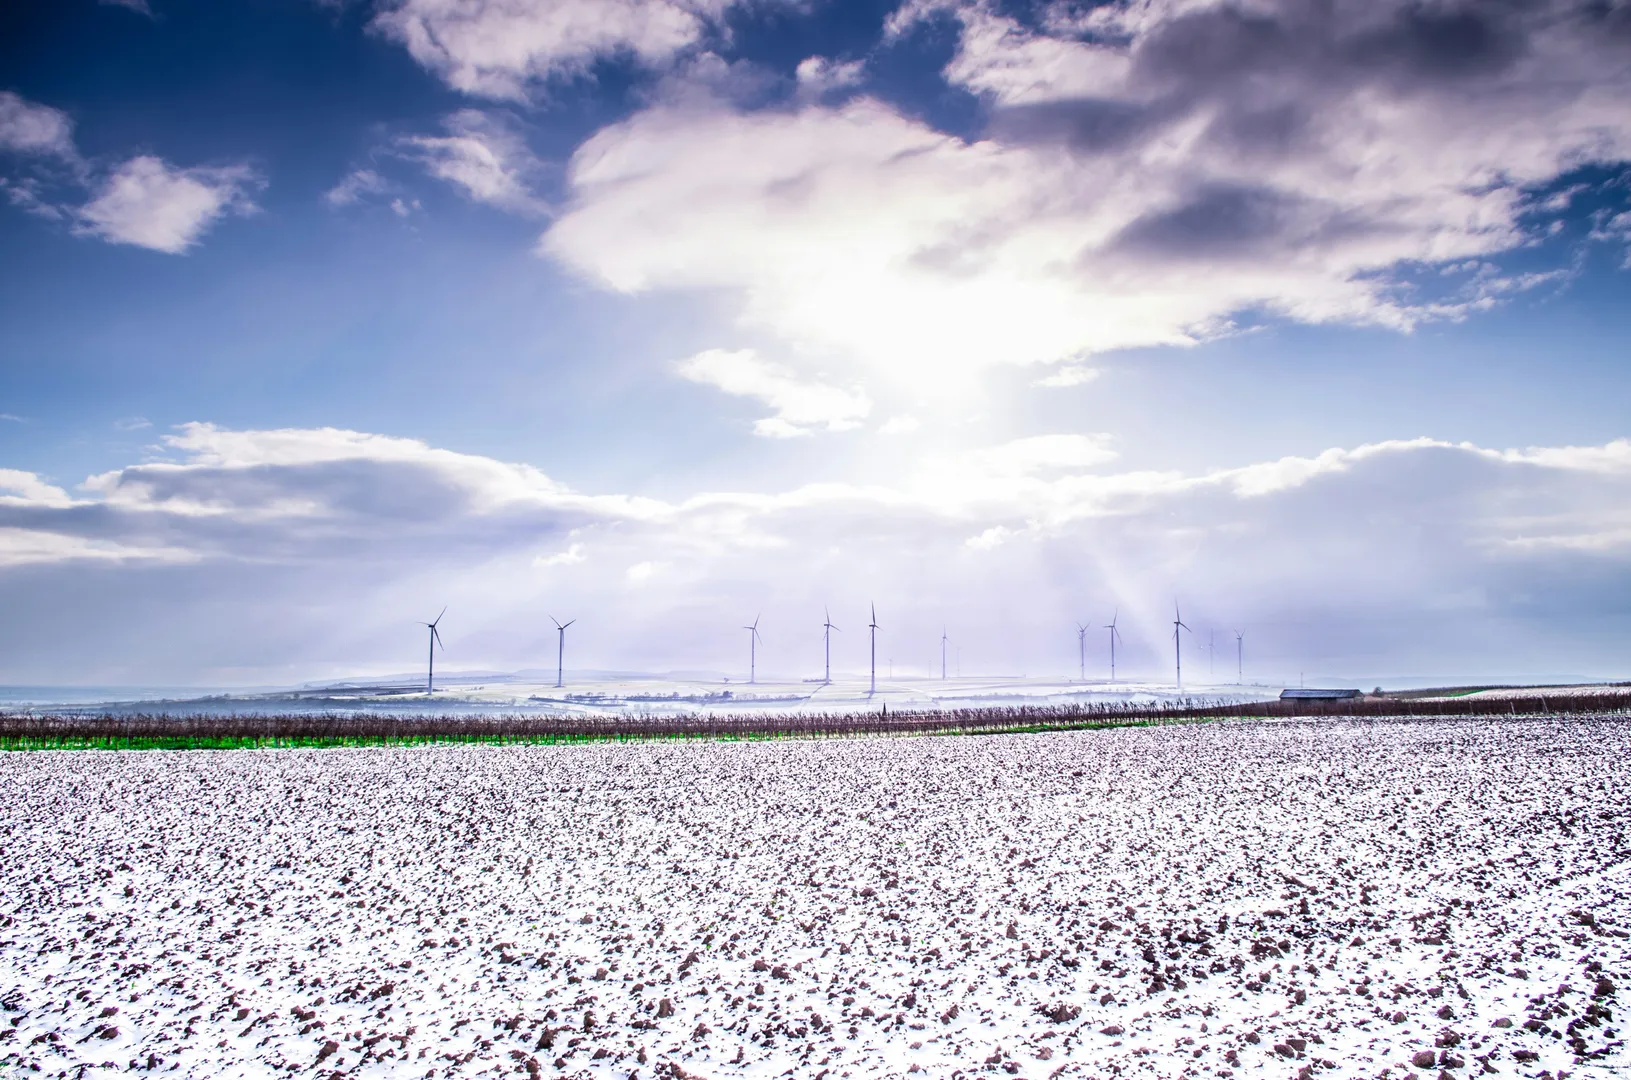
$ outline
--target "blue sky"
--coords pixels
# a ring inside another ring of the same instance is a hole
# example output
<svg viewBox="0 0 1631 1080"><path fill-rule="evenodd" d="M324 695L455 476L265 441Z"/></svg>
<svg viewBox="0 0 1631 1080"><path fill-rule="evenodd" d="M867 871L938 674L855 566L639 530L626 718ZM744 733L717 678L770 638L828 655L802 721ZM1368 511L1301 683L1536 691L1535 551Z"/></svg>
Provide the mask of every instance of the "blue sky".
<svg viewBox="0 0 1631 1080"><path fill-rule="evenodd" d="M733 668L741 623L764 611L767 670L815 671L822 605L857 626L875 598L902 667L929 667L945 624L972 670L1035 673L1074 667L1076 623L1125 612L1127 669L1158 676L1174 596L1198 630L1246 628L1260 676L1624 676L1631 637L1631 367L1625 361L1631 218L1631 10L1620 4L1147 0L1094 4L446 0L206 3L131 0L10 5L0 16L0 587L3 682L279 683L413 666L419 619L448 604L451 667L538 667L551 642L547 612L581 618L580 661L599 668Z"/></svg>

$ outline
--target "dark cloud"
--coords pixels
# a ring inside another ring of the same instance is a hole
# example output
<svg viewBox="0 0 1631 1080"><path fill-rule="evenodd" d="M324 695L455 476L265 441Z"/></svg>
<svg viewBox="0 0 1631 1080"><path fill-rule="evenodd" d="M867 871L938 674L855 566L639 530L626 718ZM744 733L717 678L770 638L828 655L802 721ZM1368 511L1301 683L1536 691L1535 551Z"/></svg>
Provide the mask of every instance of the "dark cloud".
<svg viewBox="0 0 1631 1080"><path fill-rule="evenodd" d="M1161 102L1150 104L1102 99L1074 99L1012 106L995 110L990 123L991 136L1008 143L1058 143L1082 154L1118 151L1136 143L1171 120L1177 111L1171 103Z"/></svg>
<svg viewBox="0 0 1631 1080"><path fill-rule="evenodd" d="M1286 242L1289 233L1299 230L1308 209L1304 202L1271 189L1218 184L1205 186L1179 207L1142 217L1122 232L1116 246L1125 251L1171 257L1214 258L1244 255Z"/></svg>

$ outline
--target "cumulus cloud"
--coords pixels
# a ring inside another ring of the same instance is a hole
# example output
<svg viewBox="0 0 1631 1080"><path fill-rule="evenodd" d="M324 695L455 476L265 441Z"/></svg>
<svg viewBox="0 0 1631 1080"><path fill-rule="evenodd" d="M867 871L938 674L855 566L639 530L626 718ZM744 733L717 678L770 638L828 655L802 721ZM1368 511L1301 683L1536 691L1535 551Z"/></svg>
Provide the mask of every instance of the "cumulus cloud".
<svg viewBox="0 0 1631 1080"><path fill-rule="evenodd" d="M19 470L0 468L0 501L9 501L15 505L36 505L57 508L71 506L71 500L65 491L40 479L35 473Z"/></svg>
<svg viewBox="0 0 1631 1080"><path fill-rule="evenodd" d="M432 448L419 441L330 428L233 431L194 422L161 439L162 446L184 457L181 462L151 462L92 476L83 486L115 508L185 517L229 519L239 515L341 524L367 515L402 512L417 518L423 508L436 507L481 515L571 515L643 517L657 504L616 498L609 501L577 495L533 467ZM401 472L403 483L373 490L364 484L365 476Z"/></svg>
<svg viewBox="0 0 1631 1080"><path fill-rule="evenodd" d="M108 177L95 197L79 210L76 232L121 244L127 244L171 254L185 253L225 213L252 214L256 209L249 192L261 185L256 172L247 166L177 168L154 156L143 155L129 160Z"/></svg>
<svg viewBox="0 0 1631 1080"><path fill-rule="evenodd" d="M524 100L532 83L588 75L597 59L622 55L648 67L663 65L700 40L709 24L718 19L730 0L556 0L547 4L528 0L391 0L372 24L380 33L406 47L415 60L461 92L492 98Z"/></svg>
<svg viewBox="0 0 1631 1080"><path fill-rule="evenodd" d="M754 398L775 409L774 415L756 421L755 434L783 438L810 434L813 430L842 431L857 427L871 411L872 403L864 393L797 378L785 368L764 360L751 350L730 351L714 349L702 352L678 364L682 377L718 388L728 394Z"/></svg>
<svg viewBox="0 0 1631 1080"><path fill-rule="evenodd" d="M530 191L529 180L542 167L519 136L499 116L467 108L451 115L445 121L447 136L407 136L399 142L404 152L422 162L430 174L459 188L468 198L512 213L535 215L547 212L547 205Z"/></svg>
<svg viewBox="0 0 1631 1080"><path fill-rule="evenodd" d="M1191 626L1247 626L1259 661L1316 665L1322 656L1395 672L1445 664L1532 665L1536 648L1566 671L1619 662L1604 650L1631 579L1631 444L1500 449L1417 438L1197 473L1119 469L1101 438L1064 433L937 457L863 485L835 479L772 492L704 491L671 501L573 491L535 467L432 447L415 440L336 430L233 431L193 424L162 443L174 461L137 463L91 478L76 496L27 472L0 477L0 601L51 616L9 647L22 661L151 646L119 636L132 607L161 613L165 625L211 624L201 639L238 641L249 657L261 611L368 630L395 649L406 604L452 603L469 635L486 634L491 663L523 663L543 602L597 613L579 627L625 626L593 646L605 665L708 664L737 641L711 629L726 609L765 610L766 637L786 649L808 621L811 658L819 658L815 613L831 603L835 619L875 598L895 658L932 645L949 618L969 660L988 670L1042 661L1056 646L1062 670L1075 670L1074 620L1121 606L1128 664L1163 671L1172 596L1178 593ZM227 595L231 634L218 622Z"/></svg>
<svg viewBox="0 0 1631 1080"><path fill-rule="evenodd" d="M44 155L72 160L78 157L72 137L73 121L61 110L29 101L10 91L0 91L0 150L22 154Z"/></svg>
<svg viewBox="0 0 1631 1080"><path fill-rule="evenodd" d="M982 137L959 139L874 98L748 112L724 102L662 102L594 135L570 161L568 208L541 239L540 250L610 290L719 289L740 296L742 320L817 351L839 349L916 384L996 363L1064 363L1116 348L1193 343L1231 330L1243 314L1409 329L1427 319L1459 318L1499 300L1501 288L1441 297L1414 284L1413 268L1497 255L1530 241L1531 192L1586 163L1631 159L1631 82L1625 17L1618 7L1554 2L1517 5L1264 1L1247 6L1192 0L1130 0L1023 22L983 4L948 5L960 42L944 76L985 102Z"/></svg>
<svg viewBox="0 0 1631 1080"><path fill-rule="evenodd" d="M811 56L800 62L794 72L799 96L805 100L818 100L825 95L849 89L862 83L865 77L864 63L860 61L836 61L822 56Z"/></svg>
<svg viewBox="0 0 1631 1080"><path fill-rule="evenodd" d="M74 144L72 121L64 111L27 101L10 91L0 91L0 149L54 163L57 167L49 182L38 177L0 177L0 186L11 203L33 215L53 220L72 219L75 233L173 254L185 253L225 213L249 214L257 211L250 193L265 184L255 170L246 165L180 168L150 154L134 157L97 179L103 168L83 159ZM62 181L64 172L77 188L95 188L89 201L77 207L48 192L49 184ZM144 4L124 4L148 13ZM36 167L35 171L48 175L53 171Z"/></svg>

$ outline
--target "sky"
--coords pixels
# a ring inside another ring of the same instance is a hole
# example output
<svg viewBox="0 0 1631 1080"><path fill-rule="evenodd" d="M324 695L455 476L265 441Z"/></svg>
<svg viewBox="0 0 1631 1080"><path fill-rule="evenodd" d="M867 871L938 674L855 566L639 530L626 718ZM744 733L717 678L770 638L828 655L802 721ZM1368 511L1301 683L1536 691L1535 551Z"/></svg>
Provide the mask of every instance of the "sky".
<svg viewBox="0 0 1631 1080"><path fill-rule="evenodd" d="M1123 0L1024 4L954 0L43 0L0 7L0 638L0 684L248 686L410 671L422 662L423 622L445 607L443 668L506 671L553 666L554 619L575 619L567 667L638 671L746 669L747 623L760 619L760 672L818 675L824 610L832 612L835 668L863 672L872 604L882 665L937 674L942 633L966 674L1072 675L1086 624L1089 676L1104 677L1113 617L1122 677L1170 678L1175 604L1186 650L1231 676L1239 630L1248 680L1631 678L1631 3L1616 0Z"/></svg>

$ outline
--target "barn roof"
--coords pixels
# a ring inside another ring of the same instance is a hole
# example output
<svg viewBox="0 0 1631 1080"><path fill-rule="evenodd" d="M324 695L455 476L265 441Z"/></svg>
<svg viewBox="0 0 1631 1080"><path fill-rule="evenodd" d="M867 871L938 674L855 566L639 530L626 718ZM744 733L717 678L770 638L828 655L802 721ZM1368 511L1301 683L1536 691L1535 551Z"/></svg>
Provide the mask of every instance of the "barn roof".
<svg viewBox="0 0 1631 1080"><path fill-rule="evenodd" d="M1362 692L1357 689L1325 688L1289 688L1283 690L1280 696L1281 700L1336 700L1356 698L1362 696Z"/></svg>

